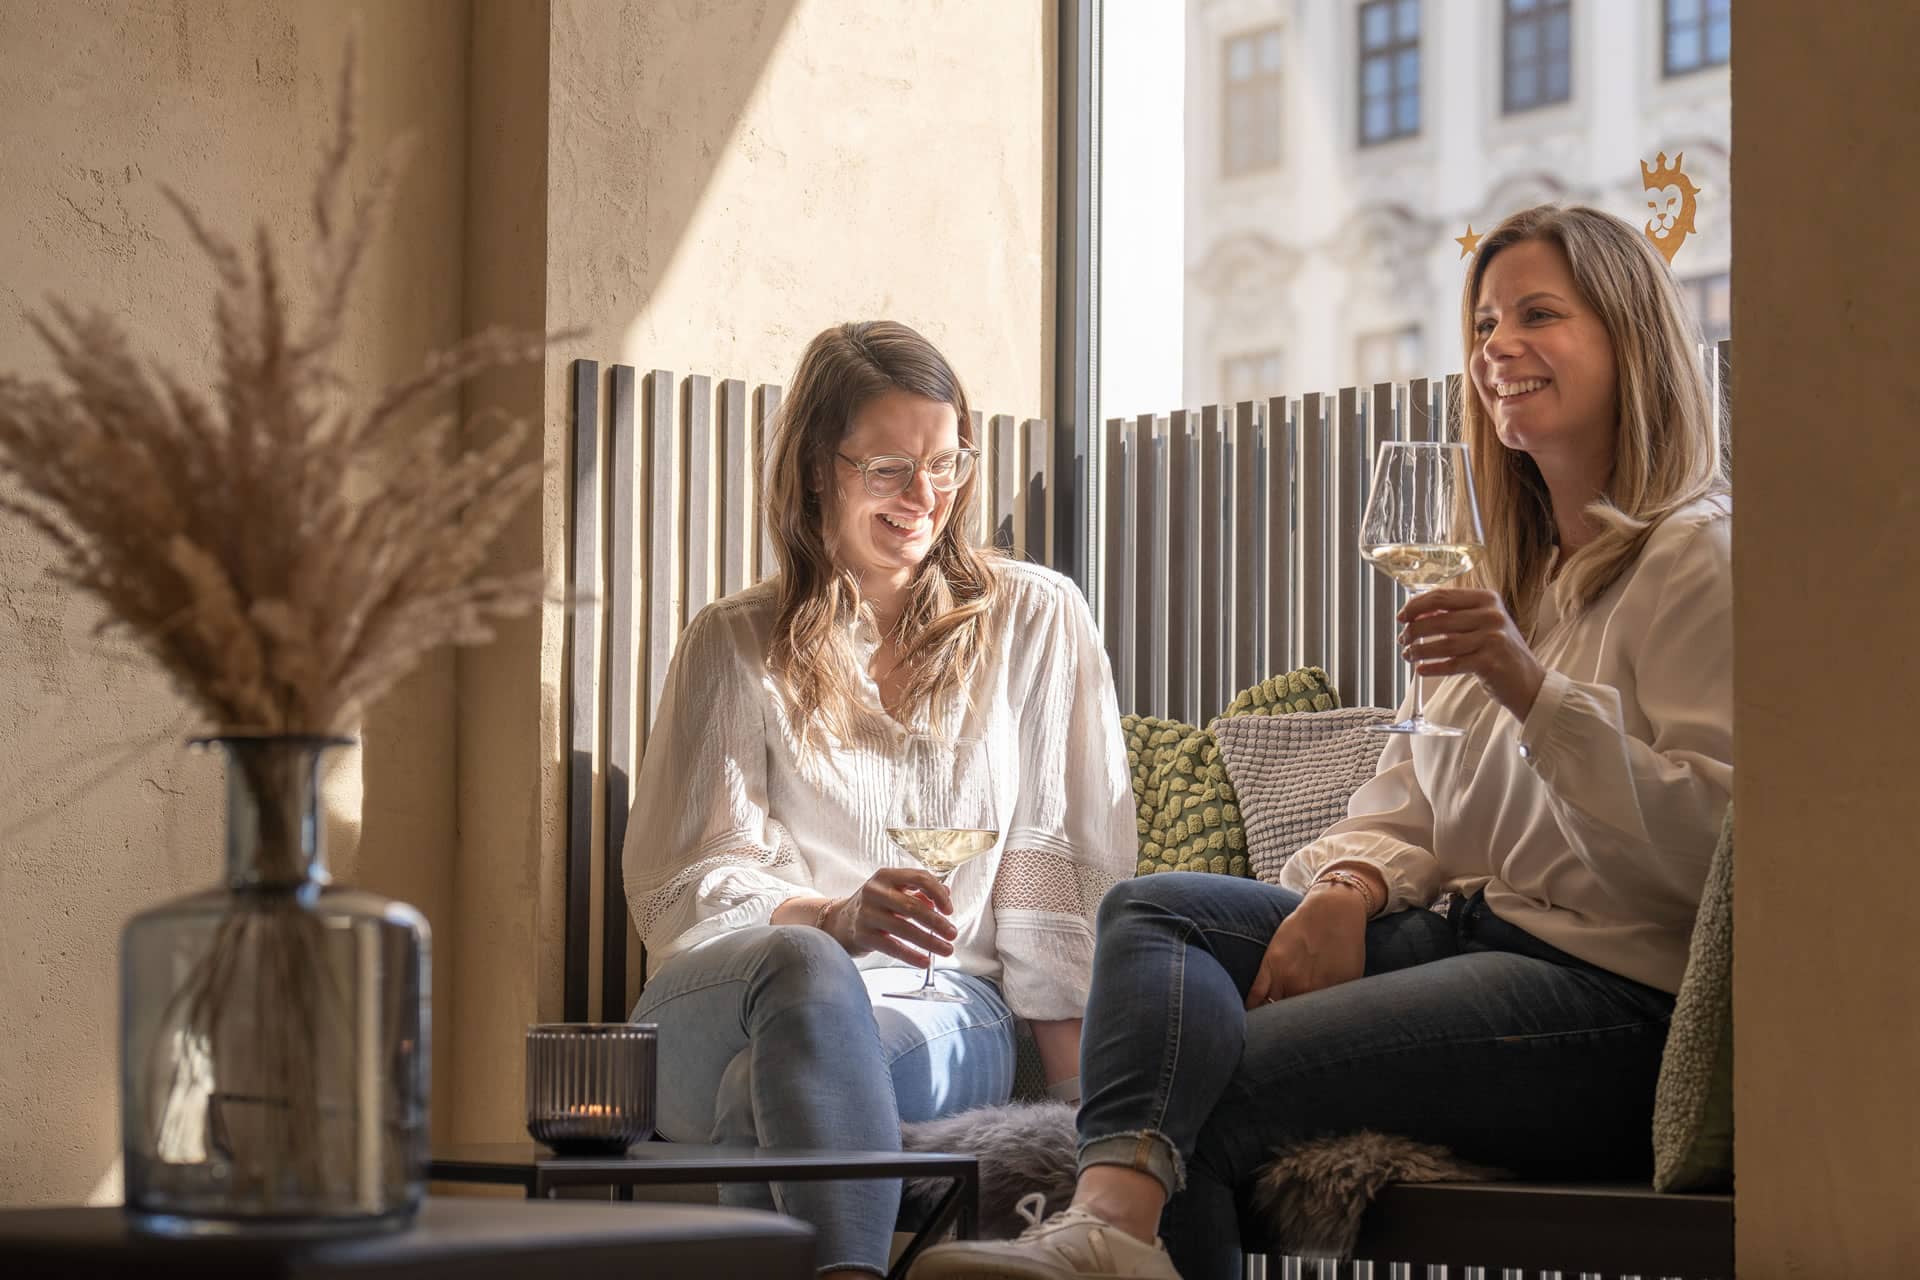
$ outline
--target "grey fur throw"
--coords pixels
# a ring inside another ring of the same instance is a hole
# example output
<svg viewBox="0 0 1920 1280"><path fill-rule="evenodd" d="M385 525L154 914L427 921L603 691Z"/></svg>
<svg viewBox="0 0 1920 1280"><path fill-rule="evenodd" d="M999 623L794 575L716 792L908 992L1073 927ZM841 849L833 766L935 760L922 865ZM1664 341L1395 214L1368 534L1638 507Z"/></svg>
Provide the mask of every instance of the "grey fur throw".
<svg viewBox="0 0 1920 1280"><path fill-rule="evenodd" d="M1260 1175L1255 1193L1275 1255L1349 1257L1365 1209L1382 1186L1395 1181L1464 1181L1500 1178L1502 1173L1457 1160L1445 1149L1389 1135L1364 1132L1312 1141L1278 1152ZM983 1238L1008 1238L1025 1227L1014 1206L1028 1193L1043 1192L1049 1213L1066 1206L1074 1186L1077 1143L1073 1106L1057 1102L1018 1102L977 1109L934 1121L902 1126L903 1145L907 1150L970 1153L978 1158L980 1179L980 1233ZM911 1220L924 1220L945 1188L939 1179L909 1179L905 1186L903 1208Z"/></svg>

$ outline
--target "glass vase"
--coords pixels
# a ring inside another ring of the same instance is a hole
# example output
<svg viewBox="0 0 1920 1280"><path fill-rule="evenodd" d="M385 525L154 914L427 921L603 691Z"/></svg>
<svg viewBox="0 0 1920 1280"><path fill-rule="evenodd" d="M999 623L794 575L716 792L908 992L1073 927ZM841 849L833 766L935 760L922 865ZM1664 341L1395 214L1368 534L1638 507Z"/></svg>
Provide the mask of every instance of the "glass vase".
<svg viewBox="0 0 1920 1280"><path fill-rule="evenodd" d="M175 1233L285 1232L323 1234L374 1231L407 1224L422 1201L429 1148L429 931L423 916L403 903L331 885L325 858L319 779L323 753L349 740L323 737L263 736L216 738L227 759L226 884L143 912L128 923L122 936L122 1114L126 1210L142 1228Z"/></svg>

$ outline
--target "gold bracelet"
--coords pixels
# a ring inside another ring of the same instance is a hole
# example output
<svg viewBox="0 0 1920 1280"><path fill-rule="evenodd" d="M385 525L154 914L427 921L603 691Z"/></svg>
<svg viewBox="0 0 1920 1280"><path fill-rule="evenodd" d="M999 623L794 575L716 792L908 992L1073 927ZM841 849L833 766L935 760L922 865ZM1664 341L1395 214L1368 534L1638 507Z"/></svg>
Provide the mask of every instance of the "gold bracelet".
<svg viewBox="0 0 1920 1280"><path fill-rule="evenodd" d="M1366 912L1366 918L1372 920L1384 904L1376 902L1374 891L1365 878L1353 871L1337 867L1321 873L1309 888L1324 884L1344 886L1353 890L1361 896Z"/></svg>
<svg viewBox="0 0 1920 1280"><path fill-rule="evenodd" d="M813 924L816 929L831 934L828 924L829 917L839 904L838 900L830 899L825 900L817 911Z"/></svg>

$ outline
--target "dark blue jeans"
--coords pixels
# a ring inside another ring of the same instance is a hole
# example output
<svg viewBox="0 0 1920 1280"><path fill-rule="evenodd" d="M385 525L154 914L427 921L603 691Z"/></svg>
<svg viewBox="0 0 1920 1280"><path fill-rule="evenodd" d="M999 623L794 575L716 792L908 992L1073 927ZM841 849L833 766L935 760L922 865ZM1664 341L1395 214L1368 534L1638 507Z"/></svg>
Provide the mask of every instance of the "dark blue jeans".
<svg viewBox="0 0 1920 1280"><path fill-rule="evenodd" d="M1403 910L1368 924L1365 977L1247 1012L1243 1001L1272 935L1301 898L1282 888L1219 875L1164 873L1120 883L1103 901L1082 1048L1081 1166L1116 1163L1156 1175L1172 1193L1161 1232L1185 1280L1240 1276L1242 1227L1257 1173L1277 1149L1305 1139L1367 1129L1442 1145L1461 1157L1531 1178L1639 1176L1649 1171L1652 1099L1674 997L1573 958L1496 917L1478 896L1456 902L1449 913Z"/></svg>

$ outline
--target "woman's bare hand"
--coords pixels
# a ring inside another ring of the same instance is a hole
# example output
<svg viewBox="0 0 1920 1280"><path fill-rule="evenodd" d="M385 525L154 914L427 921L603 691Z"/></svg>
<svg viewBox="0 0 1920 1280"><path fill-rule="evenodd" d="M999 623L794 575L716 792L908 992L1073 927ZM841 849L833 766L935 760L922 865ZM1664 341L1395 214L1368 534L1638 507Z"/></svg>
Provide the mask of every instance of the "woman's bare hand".
<svg viewBox="0 0 1920 1280"><path fill-rule="evenodd" d="M1275 931L1245 1001L1249 1010L1295 995L1326 988L1361 977L1365 967L1366 902L1358 893L1340 888L1327 888L1308 893Z"/></svg>
<svg viewBox="0 0 1920 1280"><path fill-rule="evenodd" d="M951 955L957 931L949 919L953 903L947 888L931 873L921 868L884 868L874 873L855 893L832 904L823 923L826 930L854 957L876 951L915 966L926 966L929 955Z"/></svg>
<svg viewBox="0 0 1920 1280"><path fill-rule="evenodd" d="M1420 676L1472 675L1478 679L1491 697L1523 721L1528 716L1544 679L1544 671L1496 593L1487 589L1437 588L1414 595L1396 617L1404 625L1399 637L1403 656L1413 663L1413 673Z"/></svg>

